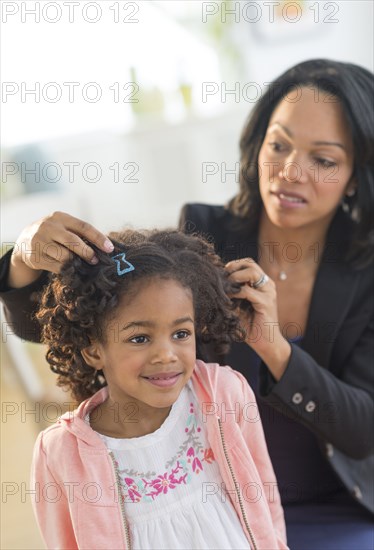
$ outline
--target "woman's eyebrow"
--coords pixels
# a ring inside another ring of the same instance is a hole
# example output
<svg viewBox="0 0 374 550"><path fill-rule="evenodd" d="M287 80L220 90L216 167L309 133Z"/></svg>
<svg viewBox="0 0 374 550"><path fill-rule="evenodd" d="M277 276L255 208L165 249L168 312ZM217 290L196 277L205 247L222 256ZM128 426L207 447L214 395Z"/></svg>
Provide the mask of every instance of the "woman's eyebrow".
<svg viewBox="0 0 374 550"><path fill-rule="evenodd" d="M343 150L347 150L346 149L343 144L342 144L338 142L320 141L316 141L312 143L315 145L319 145L336 146L342 148Z"/></svg>
<svg viewBox="0 0 374 550"><path fill-rule="evenodd" d="M339 147L345 151L346 149L343 144L339 142L332 141L318 140L320 141L315 141L311 143L314 145L319 145L334 146ZM271 130L273 126L278 126L291 138L293 138L293 135L291 131L280 123L276 121L269 128L269 130Z"/></svg>
<svg viewBox="0 0 374 550"><path fill-rule="evenodd" d="M291 131L286 127L284 126L280 123L276 121L270 126L269 125L269 129L270 131L273 127L274 126L279 126L291 139L293 136L293 135Z"/></svg>

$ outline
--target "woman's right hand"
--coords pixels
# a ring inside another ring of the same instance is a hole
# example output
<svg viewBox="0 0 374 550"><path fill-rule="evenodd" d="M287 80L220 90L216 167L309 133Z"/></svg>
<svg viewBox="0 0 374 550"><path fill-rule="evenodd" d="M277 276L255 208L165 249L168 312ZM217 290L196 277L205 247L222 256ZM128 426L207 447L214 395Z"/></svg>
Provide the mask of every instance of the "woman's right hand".
<svg viewBox="0 0 374 550"><path fill-rule="evenodd" d="M59 273L64 262L71 258L74 253L90 263L95 264L97 260L93 249L81 239L85 239L103 251L110 253L113 249L113 245L105 236L91 225L66 213L57 211L27 226L21 233L15 244L11 257L9 273L7 284L12 288L20 288L29 284L36 280L44 270L54 273Z"/></svg>
<svg viewBox="0 0 374 550"><path fill-rule="evenodd" d="M279 381L287 367L291 353L291 346L281 333L278 317L278 308L276 286L274 282L266 276L260 266L251 258L244 258L228 262L225 267L229 274L230 281L241 284L241 290L231 298L240 298L246 300L252 305L253 311L249 319L247 314L241 315L246 333L245 341L261 358L267 366L275 379Z"/></svg>

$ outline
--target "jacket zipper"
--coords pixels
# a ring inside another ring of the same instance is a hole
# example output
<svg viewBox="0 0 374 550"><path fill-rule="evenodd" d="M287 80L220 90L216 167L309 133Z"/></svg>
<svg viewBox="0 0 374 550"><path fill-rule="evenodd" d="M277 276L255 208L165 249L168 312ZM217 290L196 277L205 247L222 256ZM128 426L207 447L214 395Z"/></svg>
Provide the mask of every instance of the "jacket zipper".
<svg viewBox="0 0 374 550"><path fill-rule="evenodd" d="M131 550L131 546L129 530L128 525L125 514L124 504L123 497L121 489L120 478L118 470L113 453L110 450L109 453L112 463L115 475L116 482L121 513L125 537L125 542L127 550Z"/></svg>
<svg viewBox="0 0 374 550"><path fill-rule="evenodd" d="M223 433L222 423L220 418L218 418L218 422L220 433L222 445L226 461L228 465L235 488L244 522L250 538L253 550L258 550L253 533L248 521L244 508L243 503L238 485L231 463L228 455Z"/></svg>

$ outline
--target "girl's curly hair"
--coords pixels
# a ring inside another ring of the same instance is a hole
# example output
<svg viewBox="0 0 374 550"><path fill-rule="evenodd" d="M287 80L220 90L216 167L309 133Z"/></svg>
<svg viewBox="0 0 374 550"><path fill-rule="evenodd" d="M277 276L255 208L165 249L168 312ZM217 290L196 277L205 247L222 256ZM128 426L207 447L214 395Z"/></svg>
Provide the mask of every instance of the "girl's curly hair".
<svg viewBox="0 0 374 550"><path fill-rule="evenodd" d="M52 371L58 374L58 385L69 389L79 403L106 385L104 374L95 370L84 361L80 351L95 341L106 342L108 321L113 317L122 296L131 297L139 289L139 285L152 278L173 279L192 291L195 314L195 330L197 341L211 344L218 355L222 355L228 351L231 342L242 339L244 334L233 303L227 295L239 292L240 284L230 282L221 260L214 252L213 246L198 235L187 235L176 230L162 231L139 231L127 230L109 235L115 247L111 254L94 249L99 261L96 265L89 264L76 255L63 266L59 275L53 275L41 298L41 304L36 316L42 327L42 340L48 347L46 357ZM136 269L119 277L113 256L125 251L126 258Z"/></svg>

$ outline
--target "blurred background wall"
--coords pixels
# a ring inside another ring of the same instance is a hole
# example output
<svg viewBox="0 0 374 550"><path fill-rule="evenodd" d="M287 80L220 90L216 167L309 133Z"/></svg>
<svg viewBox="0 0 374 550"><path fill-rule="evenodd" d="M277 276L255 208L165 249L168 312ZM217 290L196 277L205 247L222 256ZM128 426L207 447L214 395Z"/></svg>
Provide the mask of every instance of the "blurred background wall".
<svg viewBox="0 0 374 550"><path fill-rule="evenodd" d="M235 192L239 133L252 106L271 80L293 64L316 56L355 62L369 68L373 68L373 3L369 1L315 2L252 2L156 1L81 2L78 6L71 2L2 2L3 53L2 58L2 190L3 206L2 239L11 241L26 223L56 208L77 214L105 231L125 223L141 226L175 224L181 204L187 201L223 202Z"/></svg>
<svg viewBox="0 0 374 550"><path fill-rule="evenodd" d="M368 0L320 1L248 1L204 2L199 0L63 2L29 1L1 2L2 52L1 145L2 167L1 192L1 238L3 251L9 248L25 225L54 210L63 210L89 221L104 232L128 224L137 227L176 225L181 205L189 200L222 204L236 192L238 173L238 139L246 117L271 80L293 64L312 58L323 57L353 62L373 70L373 2ZM28 477L32 446L39 429L55 420L54 410L45 408L47 402L63 402L64 396L53 394L53 377L46 368L41 347L12 340L3 321L2 350L2 548L40 548L42 544L33 520L30 503Z"/></svg>

